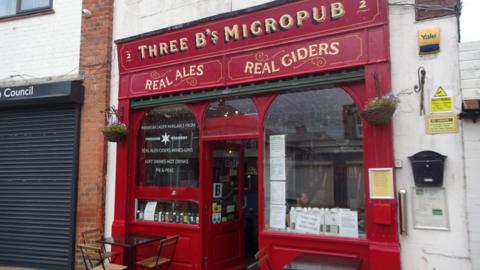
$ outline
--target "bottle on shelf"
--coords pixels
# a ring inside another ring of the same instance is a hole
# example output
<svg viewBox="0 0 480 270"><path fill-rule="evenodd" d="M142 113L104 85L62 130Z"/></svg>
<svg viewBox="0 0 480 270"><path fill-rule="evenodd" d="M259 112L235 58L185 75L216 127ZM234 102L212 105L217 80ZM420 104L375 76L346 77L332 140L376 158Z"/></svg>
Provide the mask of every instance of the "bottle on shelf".
<svg viewBox="0 0 480 270"><path fill-rule="evenodd" d="M178 212L175 220L175 223L181 223L183 218L180 212Z"/></svg>
<svg viewBox="0 0 480 270"><path fill-rule="evenodd" d="M194 212L189 212L189 222L187 223L191 224L195 224L195 217L193 213Z"/></svg>
<svg viewBox="0 0 480 270"><path fill-rule="evenodd" d="M166 212L165 215L165 222L170 222L170 212Z"/></svg>
<svg viewBox="0 0 480 270"><path fill-rule="evenodd" d="M141 210L137 210L136 215L136 219L138 220L142 220L143 218L143 214Z"/></svg>
<svg viewBox="0 0 480 270"><path fill-rule="evenodd" d="M188 219L189 221L188 214L189 213L183 213L181 214L182 218L182 223L184 224L188 224Z"/></svg>

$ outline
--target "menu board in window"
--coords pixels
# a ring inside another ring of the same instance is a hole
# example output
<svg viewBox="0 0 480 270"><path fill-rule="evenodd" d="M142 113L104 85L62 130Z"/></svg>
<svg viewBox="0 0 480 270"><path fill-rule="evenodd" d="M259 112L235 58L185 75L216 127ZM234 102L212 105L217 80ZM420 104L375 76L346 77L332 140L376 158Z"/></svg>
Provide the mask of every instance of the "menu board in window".
<svg viewBox="0 0 480 270"><path fill-rule="evenodd" d="M185 105L158 107L146 113L144 120L140 128L140 162L139 166L141 181L141 185L152 186L193 187L198 187L198 180L199 162L198 158L199 146L198 125L194 115Z"/></svg>

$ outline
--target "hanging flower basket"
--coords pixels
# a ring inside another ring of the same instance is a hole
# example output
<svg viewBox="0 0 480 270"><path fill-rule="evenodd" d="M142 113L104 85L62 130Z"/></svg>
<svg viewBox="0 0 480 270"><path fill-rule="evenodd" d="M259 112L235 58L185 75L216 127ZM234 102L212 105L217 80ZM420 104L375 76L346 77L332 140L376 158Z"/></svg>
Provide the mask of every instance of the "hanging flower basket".
<svg viewBox="0 0 480 270"><path fill-rule="evenodd" d="M369 123L375 125L379 125L384 124L390 122L398 104L398 100L399 99L392 95L390 96L383 96L385 97L371 99L365 106L365 110L361 114L364 119Z"/></svg>
<svg viewBox="0 0 480 270"><path fill-rule="evenodd" d="M106 140L112 142L118 142L122 140L126 137L127 133L127 129L125 125L123 124L111 124L113 125L108 125L103 129L103 133L105 137Z"/></svg>
<svg viewBox="0 0 480 270"><path fill-rule="evenodd" d="M106 140L112 142L118 142L124 139L126 136L128 132L127 126L123 123L119 121L118 113L117 109L113 106L111 106L105 113L106 115L108 124L102 130Z"/></svg>

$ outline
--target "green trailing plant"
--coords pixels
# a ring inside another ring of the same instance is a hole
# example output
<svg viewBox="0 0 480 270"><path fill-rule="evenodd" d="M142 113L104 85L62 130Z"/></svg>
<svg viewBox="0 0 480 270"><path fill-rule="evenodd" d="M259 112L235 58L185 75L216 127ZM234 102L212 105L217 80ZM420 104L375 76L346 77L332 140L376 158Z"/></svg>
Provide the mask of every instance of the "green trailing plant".
<svg viewBox="0 0 480 270"><path fill-rule="evenodd" d="M387 95L382 97L376 97L368 101L365 105L364 110L361 114L366 121L373 125L379 125L384 124L390 122L393 115L398 105L399 101L398 97L391 95Z"/></svg>
<svg viewBox="0 0 480 270"><path fill-rule="evenodd" d="M392 95L389 95L381 97L376 97L368 101L365 106L365 111L370 110L372 110L378 108L389 108L394 110L396 109L399 102L399 100L396 96Z"/></svg>
<svg viewBox="0 0 480 270"><path fill-rule="evenodd" d="M125 135L128 133L126 125L122 123L118 123L120 124L110 124L104 127L103 130L104 133L116 133L120 134Z"/></svg>
<svg viewBox="0 0 480 270"><path fill-rule="evenodd" d="M107 125L103 127L103 132L107 141L116 142L120 141L121 140L127 135L128 131L127 127L124 123L119 120L118 110L113 106L110 106L105 112L107 120Z"/></svg>

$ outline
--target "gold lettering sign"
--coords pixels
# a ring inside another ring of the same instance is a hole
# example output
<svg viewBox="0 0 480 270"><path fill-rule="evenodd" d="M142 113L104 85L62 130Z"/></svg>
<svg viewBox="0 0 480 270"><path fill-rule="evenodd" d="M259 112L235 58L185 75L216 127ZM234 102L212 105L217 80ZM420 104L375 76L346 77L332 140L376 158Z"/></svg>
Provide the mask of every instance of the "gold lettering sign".
<svg viewBox="0 0 480 270"><path fill-rule="evenodd" d="M153 72L150 79L145 80L145 90L153 91L165 89L166 88L182 81L185 80L190 84L195 84L196 80L195 77L199 77L203 76L205 68L203 64L197 65L190 65L179 68L175 70L169 70L163 74L160 74Z"/></svg>
<svg viewBox="0 0 480 270"><path fill-rule="evenodd" d="M319 56L335 55L339 54L340 50L339 48L340 44L337 40L336 42L311 44L307 46L298 48L294 50L280 54L280 63L276 63L274 60L268 61L245 61L244 73L247 74L259 75L275 73L281 71L281 68L287 68L298 62L304 62L305 60L312 59Z"/></svg>
<svg viewBox="0 0 480 270"><path fill-rule="evenodd" d="M275 33L279 31L289 31L289 30L302 27L306 22L310 21L314 24L318 25L328 20L338 20L342 18L346 15L346 10L343 2L334 2L328 5L322 5L314 7L309 10L300 10L284 14L278 17L269 17L259 20L255 20L248 23L226 25L222 28L223 33L206 28L204 31L195 33L190 39L194 40L195 49L201 49L205 47L209 44L215 45L220 39L220 35L223 34L223 44L233 43L237 41ZM146 44L138 45L137 48L141 60L157 58L164 56L186 52L190 49L188 45L189 37L181 37L183 38L162 41L156 44ZM323 51L329 50L333 53L339 49L331 44L325 47L314 49L314 51L318 50ZM292 61L295 61L295 55L292 55ZM290 60L284 59L287 65ZM271 67L273 71L276 68Z"/></svg>

